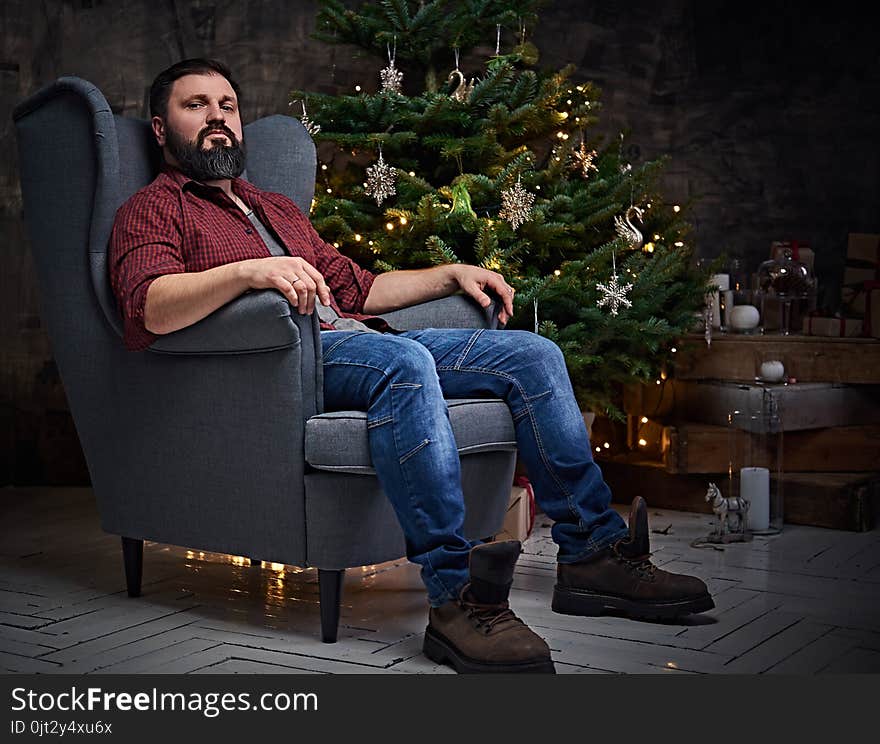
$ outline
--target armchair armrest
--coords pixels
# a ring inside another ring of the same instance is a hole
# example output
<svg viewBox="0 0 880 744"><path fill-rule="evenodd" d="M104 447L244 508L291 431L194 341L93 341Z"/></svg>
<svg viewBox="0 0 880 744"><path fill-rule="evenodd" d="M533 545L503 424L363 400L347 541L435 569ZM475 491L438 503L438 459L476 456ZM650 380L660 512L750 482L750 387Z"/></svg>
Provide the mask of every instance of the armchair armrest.
<svg viewBox="0 0 880 744"><path fill-rule="evenodd" d="M498 329L498 317L501 307L500 301L493 297L493 302L485 309L467 294L455 294L444 298L437 299L385 313L381 317L394 328L401 330L413 330L425 328L479 328Z"/></svg>
<svg viewBox="0 0 880 744"><path fill-rule="evenodd" d="M299 344L303 337L314 337L318 332L317 314L307 315L292 313L289 303L279 292L270 289L246 293L228 303L197 323L174 332L160 336L148 349L154 353L189 355L212 355L256 353L288 348Z"/></svg>

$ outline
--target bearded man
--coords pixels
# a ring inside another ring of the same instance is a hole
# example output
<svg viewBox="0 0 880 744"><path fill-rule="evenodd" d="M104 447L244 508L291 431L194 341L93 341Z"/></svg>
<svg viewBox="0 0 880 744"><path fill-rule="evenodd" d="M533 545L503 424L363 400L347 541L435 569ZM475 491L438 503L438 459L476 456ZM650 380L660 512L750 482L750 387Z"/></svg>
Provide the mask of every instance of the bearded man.
<svg viewBox="0 0 880 744"><path fill-rule="evenodd" d="M248 290L277 289L302 314L318 313L320 320L326 410L366 410L372 464L405 534L408 558L420 565L430 607L424 650L429 657L462 671L553 672L549 646L511 611L507 599L521 545L517 541L476 544L462 536L464 511L459 460L444 398L497 397L509 404L519 449L542 511L554 521L552 536L559 547L552 609L569 614L594 615L609 609L633 617L671 617L711 609L714 604L702 580L659 570L650 560L645 500L634 501L628 526L610 505L611 495L592 456L589 438L558 346L543 337L523 331L457 329L396 331L377 315L463 291L486 308L492 293L501 298L500 323L504 325L513 313L513 289L499 273L464 264L373 274L323 241L295 204L283 195L262 191L241 178L246 159L239 108L241 91L223 63L190 58L158 74L149 93L153 132L165 158L159 176L118 210L109 246L111 281L124 320L127 349L145 350L159 336L192 325Z"/></svg>

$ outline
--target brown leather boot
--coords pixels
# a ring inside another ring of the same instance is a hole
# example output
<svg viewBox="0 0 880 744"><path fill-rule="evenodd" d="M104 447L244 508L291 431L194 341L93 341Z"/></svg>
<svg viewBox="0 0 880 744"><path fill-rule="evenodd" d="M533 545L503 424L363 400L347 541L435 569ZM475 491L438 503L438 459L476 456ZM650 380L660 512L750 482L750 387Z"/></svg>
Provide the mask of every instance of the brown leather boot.
<svg viewBox="0 0 880 744"><path fill-rule="evenodd" d="M557 564L557 579L552 602L552 610L562 614L594 616L607 611L639 619L667 619L713 609L714 603L704 582L695 577L663 571L651 563L650 554L647 506L643 497L636 497L632 504L629 520L630 538L619 541L596 556L581 562L570 564Z"/></svg>
<svg viewBox="0 0 880 744"><path fill-rule="evenodd" d="M447 602L439 607L430 609L423 650L427 657L438 663L451 665L458 673L509 673L513 672L556 673L547 643L525 625L509 608L508 599L515 564L521 549L520 541L505 541L476 546L470 553L470 582L462 589L459 599Z"/></svg>

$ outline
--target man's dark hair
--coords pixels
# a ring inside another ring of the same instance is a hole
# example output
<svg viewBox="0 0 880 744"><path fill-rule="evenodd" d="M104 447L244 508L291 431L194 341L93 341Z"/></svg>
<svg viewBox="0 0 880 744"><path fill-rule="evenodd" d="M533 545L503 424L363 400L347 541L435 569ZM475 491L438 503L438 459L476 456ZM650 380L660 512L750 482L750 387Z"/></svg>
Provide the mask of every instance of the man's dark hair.
<svg viewBox="0 0 880 744"><path fill-rule="evenodd" d="M222 63L216 60L200 58L192 58L178 62L158 74L151 85L150 94L150 110L151 116L158 116L166 120L169 99L172 87L176 80L186 75L195 74L218 74L224 77L230 84L240 102L241 98L240 88L234 80L228 67Z"/></svg>

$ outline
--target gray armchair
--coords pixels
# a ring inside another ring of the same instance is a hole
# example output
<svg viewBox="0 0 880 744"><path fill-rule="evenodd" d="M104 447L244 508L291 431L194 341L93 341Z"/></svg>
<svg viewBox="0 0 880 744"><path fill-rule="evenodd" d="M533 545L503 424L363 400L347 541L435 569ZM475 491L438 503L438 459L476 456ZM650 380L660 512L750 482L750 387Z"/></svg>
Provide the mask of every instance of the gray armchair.
<svg viewBox="0 0 880 744"><path fill-rule="evenodd" d="M126 352L121 341L122 324L108 280L106 248L116 210L129 196L155 178L160 156L147 122L114 115L96 86L75 77L63 77L18 105L13 114L18 137L23 200L49 336L87 462L103 529L121 536L128 591L132 597L140 594L144 539L318 569L323 640L336 641L344 569L405 556L405 544L395 516L375 477L368 452L365 412L323 412L321 347L316 315L300 317L274 289L246 293L191 327L161 337L145 352ZM460 450L467 511L465 531L470 538L490 537L501 528L515 465L514 429L507 407L501 400L449 400L450 417ZM286 194L306 212L313 196L316 158L313 142L297 119L271 115L244 127L249 154L247 178L261 188ZM495 316L461 295L389 313L386 317L394 327L488 327Z"/></svg>

